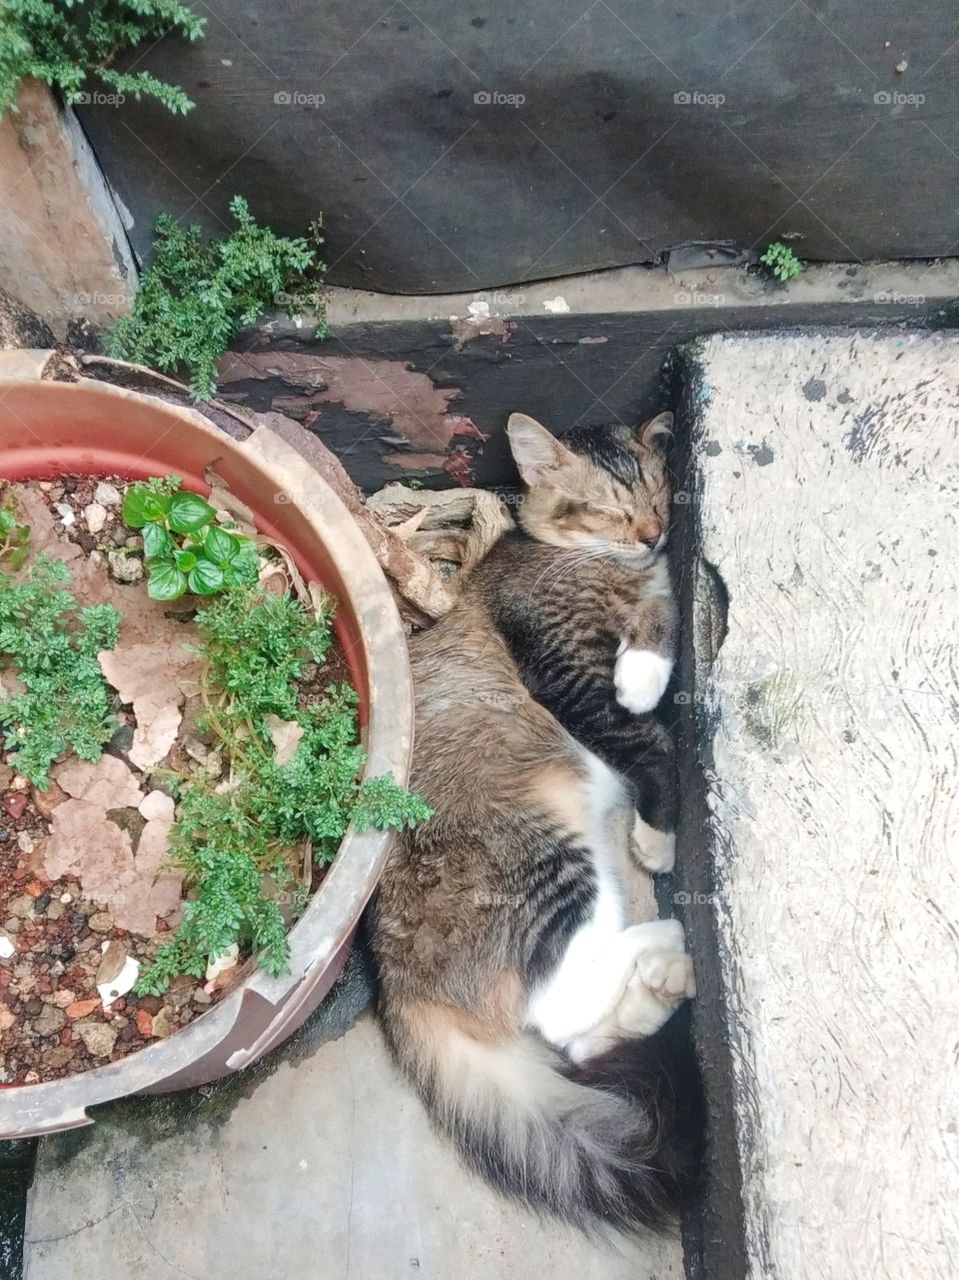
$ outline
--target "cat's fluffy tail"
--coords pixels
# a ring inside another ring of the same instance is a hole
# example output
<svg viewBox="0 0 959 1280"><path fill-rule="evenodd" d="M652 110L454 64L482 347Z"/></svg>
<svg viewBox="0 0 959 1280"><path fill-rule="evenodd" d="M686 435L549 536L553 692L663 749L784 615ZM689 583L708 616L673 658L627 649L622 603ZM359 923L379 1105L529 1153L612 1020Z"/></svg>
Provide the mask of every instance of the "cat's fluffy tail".
<svg viewBox="0 0 959 1280"><path fill-rule="evenodd" d="M439 1005L392 1006L387 1001L383 1022L396 1057L418 1088L437 1127L451 1138L469 1164L499 1189L591 1233L604 1225L623 1231L663 1227L673 1216L694 1182L702 1131L701 1089L684 1018L676 1016L652 1037L627 1041L577 1068L533 1038L525 1035L505 1043L486 1042L471 1036L451 1011Z"/></svg>

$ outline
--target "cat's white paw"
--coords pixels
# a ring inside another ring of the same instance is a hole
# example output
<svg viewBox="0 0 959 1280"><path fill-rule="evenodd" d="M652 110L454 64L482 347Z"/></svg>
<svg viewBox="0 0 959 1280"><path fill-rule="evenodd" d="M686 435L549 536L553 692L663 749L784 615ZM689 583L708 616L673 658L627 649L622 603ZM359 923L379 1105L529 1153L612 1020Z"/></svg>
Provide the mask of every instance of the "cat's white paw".
<svg viewBox="0 0 959 1280"><path fill-rule="evenodd" d="M597 1027L593 1038L612 1034L615 1038L652 1035L666 1022L680 1002L695 995L696 989L691 959L684 949L684 932L679 922L673 919L651 921L627 930L638 945L634 971L613 1014Z"/></svg>
<svg viewBox="0 0 959 1280"><path fill-rule="evenodd" d="M696 987L691 957L684 951L655 950L642 953L637 961L636 976L655 997L665 1004L674 1004L684 999L695 997Z"/></svg>
<svg viewBox="0 0 959 1280"><path fill-rule="evenodd" d="M652 710L659 702L667 686L673 665L671 661L650 650L626 648L617 657L614 673L614 684L618 703L634 714L643 714Z"/></svg>
<svg viewBox="0 0 959 1280"><path fill-rule="evenodd" d="M652 919L629 927L625 932L630 936L637 956L642 952L657 951L672 951L683 952L685 948L685 933L682 923L674 917Z"/></svg>
<svg viewBox="0 0 959 1280"><path fill-rule="evenodd" d="M675 864L675 833L662 831L648 825L638 813L635 818L631 839L634 854L639 865L652 874L661 874L671 872Z"/></svg>

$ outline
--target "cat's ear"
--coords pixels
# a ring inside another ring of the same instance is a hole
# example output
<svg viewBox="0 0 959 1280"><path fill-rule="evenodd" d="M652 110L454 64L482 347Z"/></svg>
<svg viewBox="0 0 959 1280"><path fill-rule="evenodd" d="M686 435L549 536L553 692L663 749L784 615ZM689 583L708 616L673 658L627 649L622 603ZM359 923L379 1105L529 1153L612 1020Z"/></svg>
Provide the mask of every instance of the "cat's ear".
<svg viewBox="0 0 959 1280"><path fill-rule="evenodd" d="M662 452L666 446L673 433L674 418L672 412L664 411L642 425L637 432L638 439L645 448Z"/></svg>
<svg viewBox="0 0 959 1280"><path fill-rule="evenodd" d="M507 430L511 451L522 479L530 486L542 483L548 476L574 461L574 455L553 436L548 430L531 417L521 413L514 413L509 416Z"/></svg>

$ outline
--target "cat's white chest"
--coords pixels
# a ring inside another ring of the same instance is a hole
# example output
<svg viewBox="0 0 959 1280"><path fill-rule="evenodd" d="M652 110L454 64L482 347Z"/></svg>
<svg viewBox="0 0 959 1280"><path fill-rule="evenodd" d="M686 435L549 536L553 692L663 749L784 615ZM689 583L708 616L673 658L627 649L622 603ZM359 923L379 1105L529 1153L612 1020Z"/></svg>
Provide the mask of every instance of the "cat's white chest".
<svg viewBox="0 0 959 1280"><path fill-rule="evenodd" d="M646 574L640 597L641 601L651 599L671 599L672 593L671 578L668 563L664 557L660 557Z"/></svg>

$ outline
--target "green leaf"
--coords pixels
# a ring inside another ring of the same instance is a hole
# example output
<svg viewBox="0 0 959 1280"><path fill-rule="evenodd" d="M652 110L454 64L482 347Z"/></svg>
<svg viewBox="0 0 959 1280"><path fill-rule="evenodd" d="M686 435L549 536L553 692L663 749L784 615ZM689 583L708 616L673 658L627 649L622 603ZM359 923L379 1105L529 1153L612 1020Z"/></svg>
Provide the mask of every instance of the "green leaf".
<svg viewBox="0 0 959 1280"><path fill-rule="evenodd" d="M225 530L217 524L212 524L207 528L204 540L204 553L213 562L222 564L232 559L240 550L240 539Z"/></svg>
<svg viewBox="0 0 959 1280"><path fill-rule="evenodd" d="M187 576L169 559L160 559L146 562L149 572L148 595L155 600L172 600L183 594L187 587Z"/></svg>
<svg viewBox="0 0 959 1280"><path fill-rule="evenodd" d="M131 528L143 528L147 523L161 521L169 510L173 499L171 495L159 492L152 486L145 484L134 484L127 489L124 496L121 513L124 523Z"/></svg>
<svg viewBox="0 0 959 1280"><path fill-rule="evenodd" d="M198 562L198 557L193 551L182 549L174 549L172 558L177 567L186 574L195 568Z"/></svg>
<svg viewBox="0 0 959 1280"><path fill-rule="evenodd" d="M13 531L16 525L16 520L14 514L9 510L4 508L0 510L0 535L5 535Z"/></svg>
<svg viewBox="0 0 959 1280"><path fill-rule="evenodd" d="M148 559L164 557L172 550L173 544L171 536L163 526L152 522L149 522L143 526L143 538L144 554Z"/></svg>
<svg viewBox="0 0 959 1280"><path fill-rule="evenodd" d="M190 591L200 595L210 595L222 589L225 584L224 575L222 569L211 561L204 559L199 559L195 566L189 574L188 581Z"/></svg>
<svg viewBox="0 0 959 1280"><path fill-rule="evenodd" d="M183 490L172 496L168 517L169 526L173 531L184 534L196 533L211 521L215 515L215 509L200 496Z"/></svg>
<svg viewBox="0 0 959 1280"><path fill-rule="evenodd" d="M224 568L228 582L237 585L251 585L256 582L259 571L259 559L255 545L247 538L238 539L239 544L234 554Z"/></svg>

